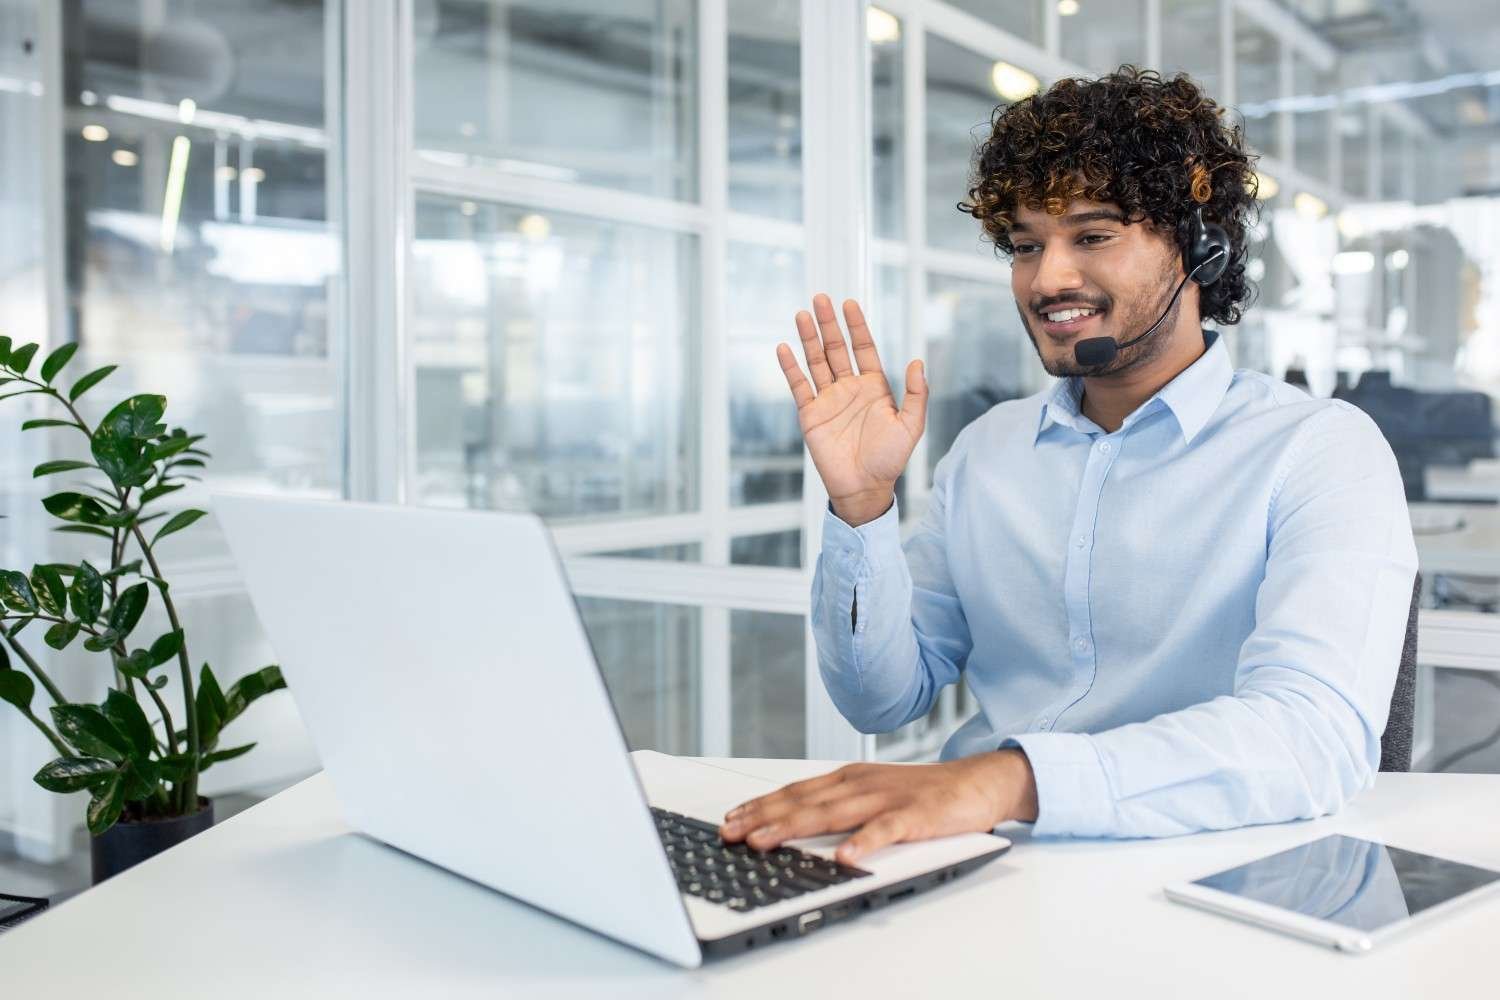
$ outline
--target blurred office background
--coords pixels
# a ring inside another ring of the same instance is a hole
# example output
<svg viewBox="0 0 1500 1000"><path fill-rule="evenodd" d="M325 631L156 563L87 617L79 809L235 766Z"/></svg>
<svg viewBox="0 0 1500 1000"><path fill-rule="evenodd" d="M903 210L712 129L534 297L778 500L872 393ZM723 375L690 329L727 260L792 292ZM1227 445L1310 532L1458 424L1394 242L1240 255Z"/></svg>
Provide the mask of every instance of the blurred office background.
<svg viewBox="0 0 1500 1000"><path fill-rule="evenodd" d="M1500 26L1462 0L769 0L0 0L0 333L55 344L76 338L92 364L122 363L91 412L131 390L167 393L170 420L210 435L213 488L541 512L553 525L630 743L673 753L926 759L972 709L962 688L948 689L929 717L879 740L854 734L826 701L813 662L805 607L823 503L773 351L815 289L864 300L889 370L923 356L934 379L929 432L900 487L907 520L922 511L932 467L964 424L995 403L1047 385L1014 312L1006 265L955 206L992 111L1064 76L1098 74L1128 62L1189 74L1238 113L1260 158L1262 217L1254 235L1258 303L1227 337L1237 362L1364 406L1387 434L1402 466L1425 574L1418 766L1500 770L1500 752L1476 747L1500 719L1500 483L1495 412L1500 376ZM198 655L230 677L273 658L217 531L207 521L163 547ZM31 786L47 747L11 712L0 712L0 843L41 862L68 856L82 808ZM68 438L17 433L23 405L0 407L0 566L79 557L87 545L47 531L30 467L71 447ZM212 773L211 792L260 794L311 771L316 759L288 697L263 701L244 723L261 747ZM103 694L99 662L54 656L70 692ZM391 594L392 610L421 628L423 594Z"/></svg>

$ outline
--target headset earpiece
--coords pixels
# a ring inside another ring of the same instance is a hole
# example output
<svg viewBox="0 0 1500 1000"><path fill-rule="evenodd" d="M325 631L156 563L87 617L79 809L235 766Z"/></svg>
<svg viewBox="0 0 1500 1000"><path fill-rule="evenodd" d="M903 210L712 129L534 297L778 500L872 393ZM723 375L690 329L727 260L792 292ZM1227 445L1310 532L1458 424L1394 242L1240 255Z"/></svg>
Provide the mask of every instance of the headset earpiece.
<svg viewBox="0 0 1500 1000"><path fill-rule="evenodd" d="M1185 270L1195 283L1201 286L1209 285L1221 277L1230 260L1230 241L1226 232L1221 226L1204 220L1202 205L1194 210L1188 225L1188 242L1183 254Z"/></svg>

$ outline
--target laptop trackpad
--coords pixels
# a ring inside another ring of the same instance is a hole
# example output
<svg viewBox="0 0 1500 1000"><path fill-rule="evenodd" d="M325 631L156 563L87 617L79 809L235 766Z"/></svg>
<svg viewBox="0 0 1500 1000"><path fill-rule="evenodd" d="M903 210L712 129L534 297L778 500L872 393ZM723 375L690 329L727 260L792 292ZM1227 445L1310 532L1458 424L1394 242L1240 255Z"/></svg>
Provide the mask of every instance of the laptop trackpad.
<svg viewBox="0 0 1500 1000"><path fill-rule="evenodd" d="M780 784L725 767L696 760L680 758L649 751L636 751L631 756L650 804L708 822L720 823L728 810L747 800L774 791Z"/></svg>

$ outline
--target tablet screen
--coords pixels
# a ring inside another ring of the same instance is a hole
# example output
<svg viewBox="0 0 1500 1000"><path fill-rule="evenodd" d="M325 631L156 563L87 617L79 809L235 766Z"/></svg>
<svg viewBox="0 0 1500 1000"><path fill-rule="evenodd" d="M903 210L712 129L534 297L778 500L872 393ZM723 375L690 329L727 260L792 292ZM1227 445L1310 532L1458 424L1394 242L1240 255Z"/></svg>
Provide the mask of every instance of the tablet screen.
<svg viewBox="0 0 1500 1000"><path fill-rule="evenodd" d="M1197 884L1363 931L1373 931L1478 888L1500 880L1500 872L1493 871L1356 838L1334 835L1198 880Z"/></svg>

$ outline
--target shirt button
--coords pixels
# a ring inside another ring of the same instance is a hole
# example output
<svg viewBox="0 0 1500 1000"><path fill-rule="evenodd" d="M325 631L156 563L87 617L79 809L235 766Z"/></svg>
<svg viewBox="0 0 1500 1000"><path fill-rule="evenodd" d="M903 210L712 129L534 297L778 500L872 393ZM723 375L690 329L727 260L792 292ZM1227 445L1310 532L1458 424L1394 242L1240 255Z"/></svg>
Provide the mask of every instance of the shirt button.
<svg viewBox="0 0 1500 1000"><path fill-rule="evenodd" d="M1112 449L1112 444L1108 441L1101 441L1099 445L1099 451L1104 454L1109 454Z"/></svg>
<svg viewBox="0 0 1500 1000"><path fill-rule="evenodd" d="M1076 540L1076 546L1079 548L1083 548L1086 544L1086 536L1080 535Z"/></svg>
<svg viewBox="0 0 1500 1000"><path fill-rule="evenodd" d="M1044 717L1039 720L1039 728L1045 729L1049 726L1050 722L1048 718Z"/></svg>

